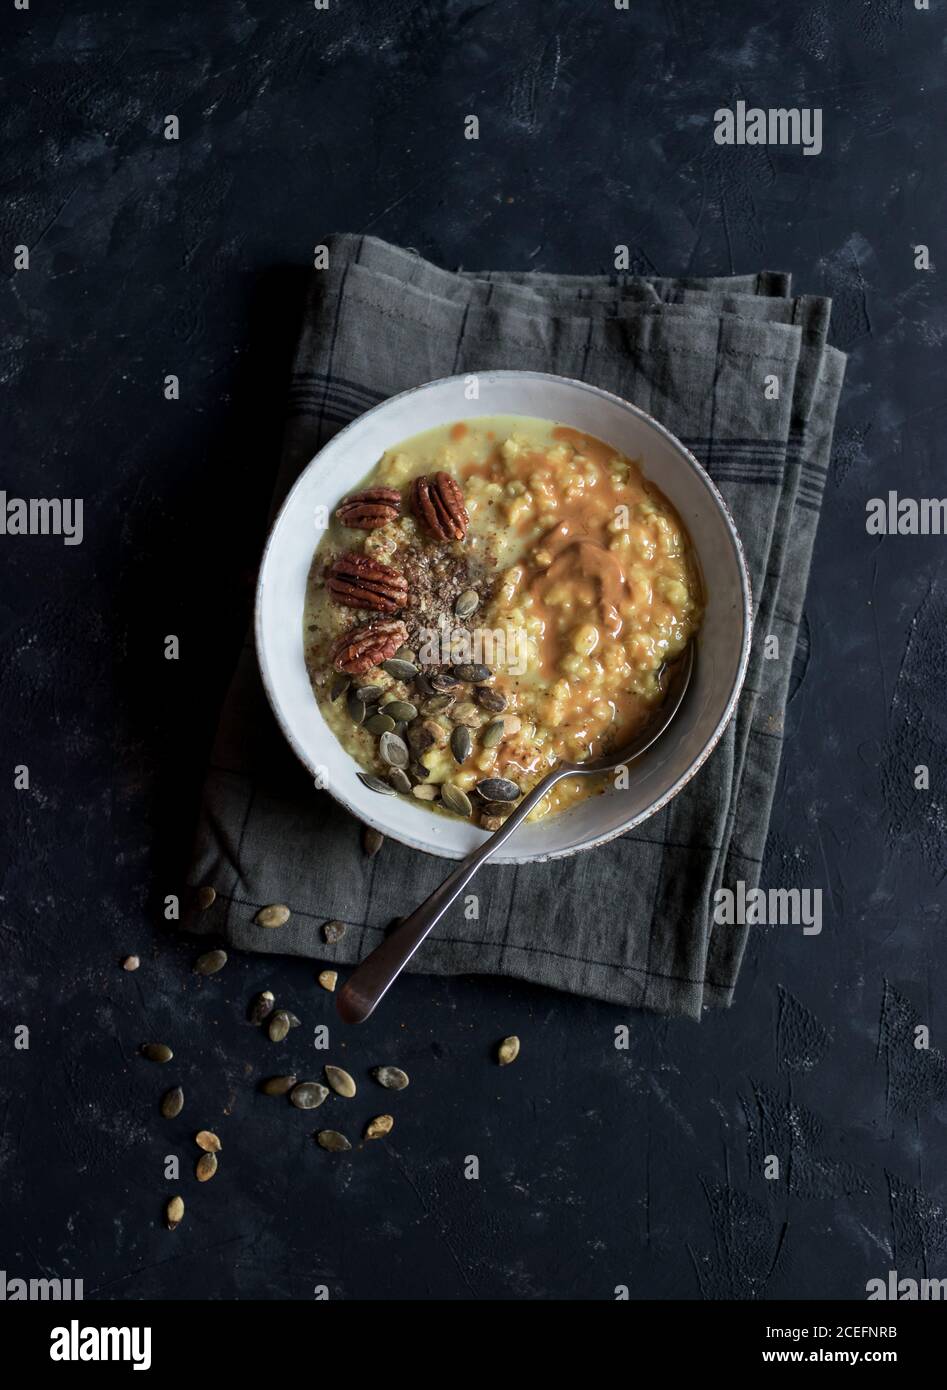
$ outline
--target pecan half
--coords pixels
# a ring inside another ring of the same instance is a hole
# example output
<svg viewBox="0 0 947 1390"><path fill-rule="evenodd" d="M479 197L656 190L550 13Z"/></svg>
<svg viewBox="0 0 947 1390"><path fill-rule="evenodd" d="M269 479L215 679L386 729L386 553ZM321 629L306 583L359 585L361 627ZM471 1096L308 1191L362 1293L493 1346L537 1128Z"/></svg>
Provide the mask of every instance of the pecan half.
<svg viewBox="0 0 947 1390"><path fill-rule="evenodd" d="M397 519L401 508L401 494L397 489L377 486L354 494L343 500L336 511L336 517L343 525L357 529L373 530Z"/></svg>
<svg viewBox="0 0 947 1390"><path fill-rule="evenodd" d="M412 484L410 497L412 509L429 535L438 540L446 542L464 539L469 521L462 490L457 482L446 472L442 471L432 475L418 477Z"/></svg>
<svg viewBox="0 0 947 1390"><path fill-rule="evenodd" d="M408 581L396 570L379 560L363 554L347 553L336 559L326 572L326 588L335 602L348 607L375 610L392 614L407 603Z"/></svg>
<svg viewBox="0 0 947 1390"><path fill-rule="evenodd" d="M330 648L329 659L336 669L350 675L360 675L392 656L396 650L406 642L407 632L404 622L394 619L372 621L352 629L340 637Z"/></svg>

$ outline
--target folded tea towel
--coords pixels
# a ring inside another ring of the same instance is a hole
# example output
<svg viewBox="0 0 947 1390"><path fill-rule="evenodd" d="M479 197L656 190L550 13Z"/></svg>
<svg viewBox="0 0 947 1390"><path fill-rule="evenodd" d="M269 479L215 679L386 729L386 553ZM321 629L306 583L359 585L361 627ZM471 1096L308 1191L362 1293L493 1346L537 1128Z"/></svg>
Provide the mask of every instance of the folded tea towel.
<svg viewBox="0 0 947 1390"><path fill-rule="evenodd" d="M699 1018L702 1008L731 1003L747 929L713 922L714 894L722 887L757 886L781 751L784 708L828 462L845 357L826 343L830 303L818 297L791 297L789 277L779 274L679 279L445 272L412 253L365 236L339 235L328 239L328 268L314 273L290 388L289 413L274 509L310 458L348 421L389 396L436 377L501 368L540 370L589 381L641 406L681 438L707 468L728 503L743 540L755 601L755 639L746 683L734 721L700 773L659 814L611 843L568 859L521 867L486 867L477 879L480 920L467 923L459 909L448 914L411 964L418 973L507 975L613 1002ZM446 876L447 862L390 842L372 859L363 854L360 827L297 765L270 715L249 640L228 693L205 787L190 883L217 889L211 908L190 910L186 925L244 950L309 956L327 963L354 963L378 944L391 921L416 907ZM285 902L293 915L277 932L252 922L260 906ZM341 942L327 946L320 929L329 918L348 924ZM766 634L778 637L780 660L764 660L760 647ZM778 399L763 387L768 375L779 381Z"/></svg>

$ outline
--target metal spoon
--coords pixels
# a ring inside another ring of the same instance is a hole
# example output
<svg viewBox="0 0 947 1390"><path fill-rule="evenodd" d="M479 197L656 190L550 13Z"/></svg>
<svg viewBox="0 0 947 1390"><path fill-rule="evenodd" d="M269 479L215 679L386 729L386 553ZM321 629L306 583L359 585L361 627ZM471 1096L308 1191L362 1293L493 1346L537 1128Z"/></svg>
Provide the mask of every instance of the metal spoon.
<svg viewBox="0 0 947 1390"><path fill-rule="evenodd" d="M613 755L586 763L562 762L542 779L520 802L501 827L463 861L414 913L402 921L356 969L336 996L337 1010L343 1021L355 1024L368 1018L433 928L477 871L514 832L530 811L555 784L566 776L598 774L616 769L638 757L658 739L678 712L695 667L695 649L692 641L673 664L664 701L655 716L629 745Z"/></svg>

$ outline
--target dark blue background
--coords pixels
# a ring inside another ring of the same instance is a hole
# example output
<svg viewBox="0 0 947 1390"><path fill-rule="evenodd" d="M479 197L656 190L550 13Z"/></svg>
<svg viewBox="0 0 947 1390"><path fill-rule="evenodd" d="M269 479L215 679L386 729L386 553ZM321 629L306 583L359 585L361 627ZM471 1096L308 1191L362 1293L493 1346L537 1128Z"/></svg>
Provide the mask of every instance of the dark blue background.
<svg viewBox="0 0 947 1390"><path fill-rule="evenodd" d="M4 537L0 642L3 814L0 1266L12 1275L84 1278L87 1298L310 1298L317 1283L339 1298L609 1298L624 1283L635 1298L860 1298L872 1276L947 1276L943 1118L945 635L944 538L868 537L864 503L891 488L915 498L943 493L944 6L920 13L911 0L664 0L491 3L272 0L50 4L3 12L4 141L0 160L2 481L10 495L84 497L86 541ZM236 958L210 982L189 973L196 947L167 933L160 901L180 888L203 763L247 614L279 439L284 387L311 247L330 230L373 232L453 267L609 272L616 243L630 245L634 271L664 274L792 270L797 290L834 296L834 340L851 359L814 563L763 883L823 887L825 926L820 938L785 928L753 933L734 1009L697 1025L642 1016L504 981L405 979L379 1017L357 1033L334 1032L333 1053L364 1082L346 1127L353 1132L380 1108L366 1069L393 1061L412 1073L391 1140L336 1159L312 1145L313 1118L254 1094L254 1079L288 1065L315 1073L309 1027L334 1015L309 963ZM737 101L823 108L824 152L715 146L712 113ZM242 1022L246 999L268 984L306 1023L278 1050ZM224 1139L218 1177L197 1186L191 1133L206 1124ZM161 1121L156 1097L180 1079L189 1097L179 1122ZM490 1059L495 1040L513 1031L523 1040L521 1061L501 1072ZM145 1039L170 1041L176 1061L161 1070L134 1056ZM186 1196L186 1223L172 1236L160 1223L171 1190ZM29 764L31 790L13 791L13 765ZM914 1024L930 1025L932 1051L913 1048ZM762 1156L781 1156L780 1181L762 1178ZM165 634L181 636L181 661L163 660ZM914 269L915 244L930 244L933 270ZM162 1176L167 1153L182 1156L179 1184ZM165 374L181 376L181 401L163 399ZM12 1050L15 1024L30 1026L30 1051ZM480 142L462 139L466 114L480 116ZM30 270L12 271L15 245L30 246ZM912 788L917 763L931 767L930 791ZM613 1029L630 1022L630 1050L613 1047ZM180 141L162 138L166 114L180 117ZM469 1154L480 1157L480 1181L462 1177ZM131 950L143 957L137 975L118 966Z"/></svg>

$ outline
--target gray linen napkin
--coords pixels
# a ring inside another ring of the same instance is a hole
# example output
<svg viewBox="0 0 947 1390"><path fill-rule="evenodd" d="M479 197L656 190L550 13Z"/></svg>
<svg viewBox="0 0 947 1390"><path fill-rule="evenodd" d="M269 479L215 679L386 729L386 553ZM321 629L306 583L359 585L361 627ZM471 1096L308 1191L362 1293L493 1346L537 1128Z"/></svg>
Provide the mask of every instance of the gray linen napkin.
<svg viewBox="0 0 947 1390"><path fill-rule="evenodd" d="M703 1007L730 1004L748 929L713 924L715 890L758 883L781 748L784 711L845 359L826 343L829 301L791 295L787 275L676 279L449 272L373 238L341 235L328 239L329 267L315 273L293 371L283 458L273 503L274 511L305 464L345 423L388 396L435 377L500 368L543 370L592 382L638 404L668 426L701 460L725 496L744 542L756 604L755 638L746 686L734 721L701 772L662 812L611 843L570 859L535 866L489 867L478 877L479 922L451 911L412 963L418 973L496 973L627 1005L699 1018ZM389 841L374 859L363 855L359 825L314 785L286 748L270 714L248 641L227 697L205 787L190 884L214 886L217 896L209 910L189 909L185 924L196 932L221 934L235 948L353 963L378 944L391 920L414 908L445 876L447 864ZM286 902L293 916L278 932L253 925L259 907ZM340 944L326 945L320 929L331 918L349 925ZM762 643L768 633L779 637L779 660L763 660ZM762 384L770 374L779 380L779 399L768 399Z"/></svg>

